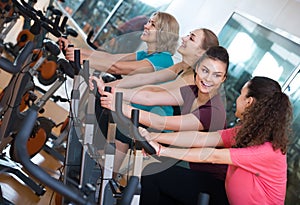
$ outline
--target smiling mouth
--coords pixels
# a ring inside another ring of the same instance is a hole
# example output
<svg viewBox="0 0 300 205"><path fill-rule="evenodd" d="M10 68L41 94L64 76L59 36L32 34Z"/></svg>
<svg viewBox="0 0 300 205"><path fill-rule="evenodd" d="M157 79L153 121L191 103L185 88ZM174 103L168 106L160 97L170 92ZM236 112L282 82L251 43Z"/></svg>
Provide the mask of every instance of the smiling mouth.
<svg viewBox="0 0 300 205"><path fill-rule="evenodd" d="M149 32L145 30L144 30L142 34L143 35L149 35Z"/></svg>
<svg viewBox="0 0 300 205"><path fill-rule="evenodd" d="M180 46L181 47L185 48L187 46L182 42Z"/></svg>
<svg viewBox="0 0 300 205"><path fill-rule="evenodd" d="M202 81L201 80L201 84L206 87L212 87L214 85L211 85Z"/></svg>

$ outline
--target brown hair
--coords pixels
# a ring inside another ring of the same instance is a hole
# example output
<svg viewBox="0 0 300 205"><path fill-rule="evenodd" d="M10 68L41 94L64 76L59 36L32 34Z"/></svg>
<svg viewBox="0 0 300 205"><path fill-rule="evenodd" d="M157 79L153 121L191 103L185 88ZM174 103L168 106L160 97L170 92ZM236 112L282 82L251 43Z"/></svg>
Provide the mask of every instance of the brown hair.
<svg viewBox="0 0 300 205"><path fill-rule="evenodd" d="M211 47L214 46L218 46L219 44L218 38L215 33L210 30L205 28L203 28L199 29L203 31L203 37L201 41L201 48L205 50L206 50Z"/></svg>
<svg viewBox="0 0 300 205"><path fill-rule="evenodd" d="M205 52L194 65L193 68L196 76L196 68L199 67L199 66L203 60L209 58L214 60L218 60L226 64L225 76L227 75L229 63L229 55L227 51L224 47L220 46L210 46Z"/></svg>
<svg viewBox="0 0 300 205"><path fill-rule="evenodd" d="M241 122L241 126L238 130L236 138L236 145L233 147L245 147L257 145L260 145L266 142L271 142L274 150L280 149L282 153L286 153L287 148L288 138L291 132L292 111L292 107L290 102L288 96L281 91L281 88L278 82L266 77L253 77L247 84L248 92L247 97L254 97L254 104L245 110L243 114L243 119Z"/></svg>

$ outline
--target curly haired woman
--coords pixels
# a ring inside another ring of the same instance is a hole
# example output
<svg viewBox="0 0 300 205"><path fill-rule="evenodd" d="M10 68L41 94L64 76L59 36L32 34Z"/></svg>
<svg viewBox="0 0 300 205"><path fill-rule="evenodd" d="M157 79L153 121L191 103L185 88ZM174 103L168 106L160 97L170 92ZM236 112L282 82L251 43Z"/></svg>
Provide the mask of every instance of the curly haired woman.
<svg viewBox="0 0 300 205"><path fill-rule="evenodd" d="M236 115L240 120L240 124L234 128L209 133L189 131L190 132L164 133L149 133L144 129L140 129L142 134L155 148L158 156L165 156L188 161L202 163L229 164L226 179L226 191L228 198L230 204L284 204L286 191L287 171L287 161L286 156L288 139L292 117L292 108L288 96L282 92L279 84L275 81L266 77L254 77L244 85L236 102ZM147 188L146 181L142 181L143 187L141 198L145 201L145 195L152 202L159 202L159 198L151 197L151 190ZM171 144L182 148L165 147L158 143ZM203 188L200 192L207 192ZM171 197L177 198L176 194Z"/></svg>

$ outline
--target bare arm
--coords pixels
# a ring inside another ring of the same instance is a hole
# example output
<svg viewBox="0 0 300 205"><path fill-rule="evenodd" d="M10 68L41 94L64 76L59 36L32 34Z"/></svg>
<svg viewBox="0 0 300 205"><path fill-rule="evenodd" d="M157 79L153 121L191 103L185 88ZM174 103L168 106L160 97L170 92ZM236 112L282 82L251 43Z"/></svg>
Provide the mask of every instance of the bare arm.
<svg viewBox="0 0 300 205"><path fill-rule="evenodd" d="M135 60L135 55L127 54L111 54L107 52L92 50L94 49L85 48L81 48L69 47L69 45L73 43L67 39L63 38L59 38L59 45L62 50L65 50L65 56L67 60L74 61L74 50L80 50L81 57L80 55L81 64L84 60L89 60L89 62L91 66L108 68L115 62L119 61L121 59L125 61L131 60ZM102 70L105 71L105 70L106 69ZM103 61L98 61L101 60Z"/></svg>
<svg viewBox="0 0 300 205"><path fill-rule="evenodd" d="M146 85L150 84L154 84L162 82L164 82L175 79L177 75L168 69L158 71L149 73L141 73L129 76L124 77L118 84L117 87L126 88L131 88Z"/></svg>
<svg viewBox="0 0 300 205"><path fill-rule="evenodd" d="M89 65L97 70L106 72L114 74L127 74L130 72L132 72L133 68L139 68L139 66L143 66L143 63L147 65L148 62L144 62L140 64L134 64L137 62L135 53L123 54L111 54L106 52L100 51L93 51L86 49L81 49L81 57L83 60L85 59L89 60Z"/></svg>
<svg viewBox="0 0 300 205"><path fill-rule="evenodd" d="M151 63L147 60L142 60L136 61L135 59L130 61L124 61L123 59L120 61L118 61L112 64L110 68L107 71L108 73L126 75L130 75L138 73L147 73L147 74L154 71L154 68Z"/></svg>
<svg viewBox="0 0 300 205"><path fill-rule="evenodd" d="M105 86L116 87L121 80L116 80L114 81L110 81L112 82L105 83Z"/></svg>
<svg viewBox="0 0 300 205"><path fill-rule="evenodd" d="M183 62L174 65L166 69L150 73L144 73L136 74L131 76L127 76L119 82L118 86L116 87L127 88L131 88L146 85L162 83L176 79L177 76L179 72L187 67L188 65Z"/></svg>
<svg viewBox="0 0 300 205"><path fill-rule="evenodd" d="M80 54L81 64L85 60L89 60L89 65L97 70L106 72L114 74L129 74L135 72L152 72L154 69L151 63L146 60L136 61L136 53L120 54L111 54L106 52L100 51L90 50L92 49L80 48ZM66 47L66 59L71 60L69 61L74 61L74 50L79 48L70 47Z"/></svg>
<svg viewBox="0 0 300 205"><path fill-rule="evenodd" d="M159 115L149 112L141 110L140 109L139 122L144 125L158 130L172 130L176 131L197 130L203 130L203 127L201 123L197 118L197 117L192 114L181 115L177 116L163 116ZM126 106L123 106L123 111L125 115L129 118L131 117L131 112L134 108L128 105L124 105Z"/></svg>
<svg viewBox="0 0 300 205"><path fill-rule="evenodd" d="M194 85L194 79L193 75L186 75L182 77L181 76L176 78L175 80L167 82L162 84L156 85L146 85L139 88L141 89L154 92L158 92L164 90L168 90L179 89L177 88L183 87L189 85Z"/></svg>
<svg viewBox="0 0 300 205"><path fill-rule="evenodd" d="M161 149L159 153L157 153L161 156L169 157L181 160L192 162L206 163L225 164L232 164L232 162L229 149L204 148L195 148L185 149L179 148L161 147Z"/></svg>
<svg viewBox="0 0 300 205"><path fill-rule="evenodd" d="M203 130L203 126L196 116L192 114L189 114L177 116L162 116L146 111L140 110L140 114L139 121L140 123L153 128L160 130L173 130L177 131L182 130ZM115 105L113 96L115 91L113 88L113 93L106 92L101 90L102 97L101 98L101 105L104 107L114 111L115 110L114 105ZM164 95L157 98L155 96L154 99L158 99L154 102L148 104L155 105L171 105L177 101L176 97L169 94L170 98L168 98L171 102L173 99L173 103L168 103L166 96ZM126 117L130 118L132 109L135 109L131 106L123 103L123 112ZM181 95L179 100L183 101L182 100ZM146 102L142 104L147 105ZM141 104L143 103L138 103Z"/></svg>
<svg viewBox="0 0 300 205"><path fill-rule="evenodd" d="M217 132L206 132L190 131L186 131L167 133L160 133L150 132L150 133L146 130L140 127L140 131L142 135L143 136L148 140L159 142L164 144L168 144L176 146L185 147L198 147L196 148L204 147L223 147L224 145L221 137L219 133Z"/></svg>
<svg viewBox="0 0 300 205"><path fill-rule="evenodd" d="M117 92L122 92L123 94L123 99L130 102L149 106L158 105L181 105L183 104L183 100L180 91L181 90L177 88L172 90L168 90L162 89L158 91L151 91L138 88L133 89L129 89L117 88L114 90Z"/></svg>
<svg viewBox="0 0 300 205"><path fill-rule="evenodd" d="M224 164L232 164L232 162L229 149L217 149L213 147L223 147L223 142L221 137L218 132L206 132L188 131L184 132L164 133L149 133L145 128L139 128L141 135L145 137L154 148L158 156L164 156L187 161L192 162L198 162ZM158 143L159 142L169 144L179 147L193 147L191 148L179 148L165 147Z"/></svg>

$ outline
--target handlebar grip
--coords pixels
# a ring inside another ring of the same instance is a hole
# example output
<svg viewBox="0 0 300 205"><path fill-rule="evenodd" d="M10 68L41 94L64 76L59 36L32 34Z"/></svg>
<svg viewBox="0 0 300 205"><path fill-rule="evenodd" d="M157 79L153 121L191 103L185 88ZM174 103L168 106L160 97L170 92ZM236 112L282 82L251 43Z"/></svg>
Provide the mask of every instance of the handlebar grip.
<svg viewBox="0 0 300 205"><path fill-rule="evenodd" d="M147 153L152 155L156 154L156 151L149 143L145 138L141 136L138 130L139 122L139 110L137 109L133 109L131 113L131 117L133 124L131 127L131 132L134 138L142 147Z"/></svg>
<svg viewBox="0 0 300 205"><path fill-rule="evenodd" d="M75 68L74 66L75 72L75 73L79 74L80 70L81 70L80 59L80 51L81 50L77 49L75 50L74 51L74 60Z"/></svg>
<svg viewBox="0 0 300 205"><path fill-rule="evenodd" d="M122 109L123 93L119 92L117 92L116 95L116 104L115 106L117 119L121 124L122 122L122 126L127 126L127 130L129 126L132 136L142 147L147 153L152 155L155 154L156 154L156 150L141 136L138 130L139 118L139 110L136 109L132 110L131 121L126 117L123 114Z"/></svg>
<svg viewBox="0 0 300 205"><path fill-rule="evenodd" d="M63 71L62 72L69 76L69 77L73 79L75 74L74 73L73 67L71 65L67 60L63 59L58 59L57 64L59 69Z"/></svg>
<svg viewBox="0 0 300 205"><path fill-rule="evenodd" d="M62 33L65 32L65 29L68 19L67 15L66 17L65 15L59 28L59 29Z"/></svg>
<svg viewBox="0 0 300 205"><path fill-rule="evenodd" d="M74 70L75 75L78 75L81 69L80 60L80 51L81 50L77 49L75 50L74 51L74 61L69 61ZM68 47L74 47L74 45L73 44L69 44Z"/></svg>
<svg viewBox="0 0 300 205"><path fill-rule="evenodd" d="M105 86L104 91L109 92L111 93L111 89L113 89L109 86Z"/></svg>
<svg viewBox="0 0 300 205"><path fill-rule="evenodd" d="M88 34L86 41L88 45L92 47L92 48L96 50L97 48L98 47L94 45L91 41L92 35L93 37L94 32L92 29Z"/></svg>
<svg viewBox="0 0 300 205"><path fill-rule="evenodd" d="M98 90L96 81L94 80L92 80L93 86L95 88L91 91L95 96L96 98L100 98L101 96ZM93 76L100 78L99 77L101 73L102 72L96 71L93 72Z"/></svg>
<svg viewBox="0 0 300 205"><path fill-rule="evenodd" d="M115 103L116 103L115 105L116 115L118 119L119 122L123 125L128 128L130 126L131 122L129 119L130 118L125 117L123 114L122 108L123 94L122 92L116 92L116 96L115 94L116 99Z"/></svg>
<svg viewBox="0 0 300 205"><path fill-rule="evenodd" d="M58 15L56 16L55 17L54 22L53 29L57 30L60 29L59 25L61 18L62 17Z"/></svg>

